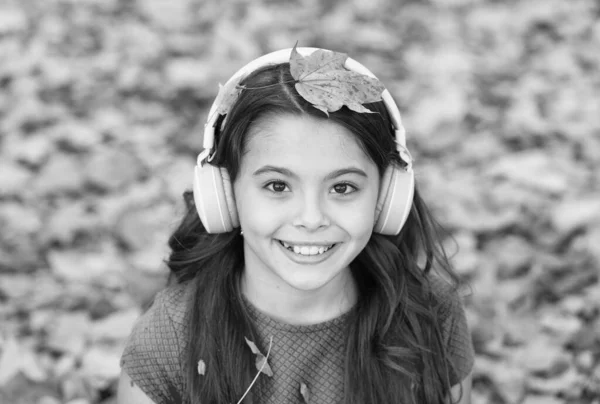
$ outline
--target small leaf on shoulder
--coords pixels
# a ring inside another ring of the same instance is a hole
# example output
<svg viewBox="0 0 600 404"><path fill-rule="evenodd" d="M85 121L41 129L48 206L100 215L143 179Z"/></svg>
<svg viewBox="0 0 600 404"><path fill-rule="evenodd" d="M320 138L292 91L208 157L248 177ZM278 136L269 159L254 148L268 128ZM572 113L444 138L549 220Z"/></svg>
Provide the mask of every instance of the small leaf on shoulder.
<svg viewBox="0 0 600 404"><path fill-rule="evenodd" d="M248 338L244 337L247 344L250 348L252 352L256 357L255 364L258 371L270 377L274 376L272 370L268 363L267 359L260 351L257 347L254 342L250 341Z"/></svg>
<svg viewBox="0 0 600 404"><path fill-rule="evenodd" d="M257 355L255 364L257 369L258 370L264 374L270 377L273 377L273 372L268 362L266 356L265 358L262 354L258 354L260 355Z"/></svg>
<svg viewBox="0 0 600 404"><path fill-rule="evenodd" d="M251 341L248 338L244 337L247 344L250 348L253 354L259 354L263 355L261 353L255 344Z"/></svg>
<svg viewBox="0 0 600 404"><path fill-rule="evenodd" d="M206 365L205 363L201 358L198 362L197 371L198 369L198 374L204 376L206 371Z"/></svg>
<svg viewBox="0 0 600 404"><path fill-rule="evenodd" d="M308 387L305 383L301 382L300 385L300 393L303 399L305 404L310 404L310 391Z"/></svg>

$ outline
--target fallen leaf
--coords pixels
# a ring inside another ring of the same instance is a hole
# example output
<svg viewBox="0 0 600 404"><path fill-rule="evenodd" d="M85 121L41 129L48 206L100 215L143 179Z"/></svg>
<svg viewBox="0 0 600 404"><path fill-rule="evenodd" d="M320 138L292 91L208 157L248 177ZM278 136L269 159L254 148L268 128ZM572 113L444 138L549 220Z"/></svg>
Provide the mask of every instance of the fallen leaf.
<svg viewBox="0 0 600 404"><path fill-rule="evenodd" d="M305 404L310 404L310 391L308 387L305 383L301 382L300 385L300 392L303 398Z"/></svg>
<svg viewBox="0 0 600 404"><path fill-rule="evenodd" d="M9 338L3 347L2 354L0 357L0 387L5 384L21 370L21 358L23 350L15 338Z"/></svg>
<svg viewBox="0 0 600 404"><path fill-rule="evenodd" d="M345 105L353 111L361 113L372 113L366 108L361 104L380 101L384 87L378 79L345 69L344 64L347 58L347 54L323 50L318 50L305 58L297 51L295 46L292 51L290 59L290 72L296 81L295 88L303 98L312 103L317 109L321 110L327 114L338 110Z"/></svg>
<svg viewBox="0 0 600 404"><path fill-rule="evenodd" d="M33 351L28 349L22 353L21 362L21 371L30 381L39 382L44 382L48 377L47 373L44 369L40 363L38 358Z"/></svg>
<svg viewBox="0 0 600 404"><path fill-rule="evenodd" d="M254 343L245 337L246 343L250 348L252 352L256 355L256 367L258 371L263 373L271 378L273 376L273 372L268 363L267 359L260 351Z"/></svg>
<svg viewBox="0 0 600 404"><path fill-rule="evenodd" d="M257 354L261 354L260 351L254 343L245 337L245 340L247 344L250 348L252 352L252 353Z"/></svg>

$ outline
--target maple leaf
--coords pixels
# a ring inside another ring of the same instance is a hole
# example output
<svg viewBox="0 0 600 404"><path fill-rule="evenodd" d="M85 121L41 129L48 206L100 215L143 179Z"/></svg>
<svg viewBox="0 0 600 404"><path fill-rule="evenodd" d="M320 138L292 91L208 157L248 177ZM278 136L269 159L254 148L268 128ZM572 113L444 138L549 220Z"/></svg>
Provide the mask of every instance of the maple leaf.
<svg viewBox="0 0 600 404"><path fill-rule="evenodd" d="M290 58L290 72L296 81L295 88L301 96L326 114L337 111L344 105L355 112L364 113L373 113L368 109L361 104L379 101L383 99L381 95L385 88L378 79L348 70L344 66L347 56L346 54L319 49L305 58L293 47Z"/></svg>
<svg viewBox="0 0 600 404"><path fill-rule="evenodd" d="M318 49L306 58L304 57L296 50L297 43L292 50L290 58L290 71L295 80L300 81L306 80L311 74L326 72L332 69L337 70L341 69L345 70L344 64L348 57L346 53L333 52L322 49Z"/></svg>
<svg viewBox="0 0 600 404"><path fill-rule="evenodd" d="M251 350L256 356L256 360L255 364L258 371L263 373L270 377L274 376L272 370L269 365L266 357L264 356L253 342L244 337L248 346L249 346Z"/></svg>

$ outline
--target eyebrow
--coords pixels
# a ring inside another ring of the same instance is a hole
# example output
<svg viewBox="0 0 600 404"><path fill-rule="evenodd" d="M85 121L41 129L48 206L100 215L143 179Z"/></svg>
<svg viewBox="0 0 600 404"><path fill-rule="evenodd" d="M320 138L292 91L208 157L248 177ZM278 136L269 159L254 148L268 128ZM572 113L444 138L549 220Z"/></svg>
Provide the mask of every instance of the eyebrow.
<svg viewBox="0 0 600 404"><path fill-rule="evenodd" d="M298 176L290 170L286 168L269 165L267 165L260 168L253 173L253 176L257 176L273 172L278 173L298 180ZM355 167L348 167L346 168L338 169L328 174L325 178L325 180L330 180L346 174L355 174L363 177L368 178L368 176L365 171Z"/></svg>

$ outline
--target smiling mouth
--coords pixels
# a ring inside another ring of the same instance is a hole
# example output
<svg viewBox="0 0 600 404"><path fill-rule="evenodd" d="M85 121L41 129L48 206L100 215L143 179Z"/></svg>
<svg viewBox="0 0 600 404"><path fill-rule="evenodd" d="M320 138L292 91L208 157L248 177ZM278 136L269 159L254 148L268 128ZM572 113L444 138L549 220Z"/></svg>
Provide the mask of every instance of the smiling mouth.
<svg viewBox="0 0 600 404"><path fill-rule="evenodd" d="M277 240L283 247L296 254L306 256L311 256L320 255L326 252L335 246L337 244L325 245L293 245L281 240Z"/></svg>

